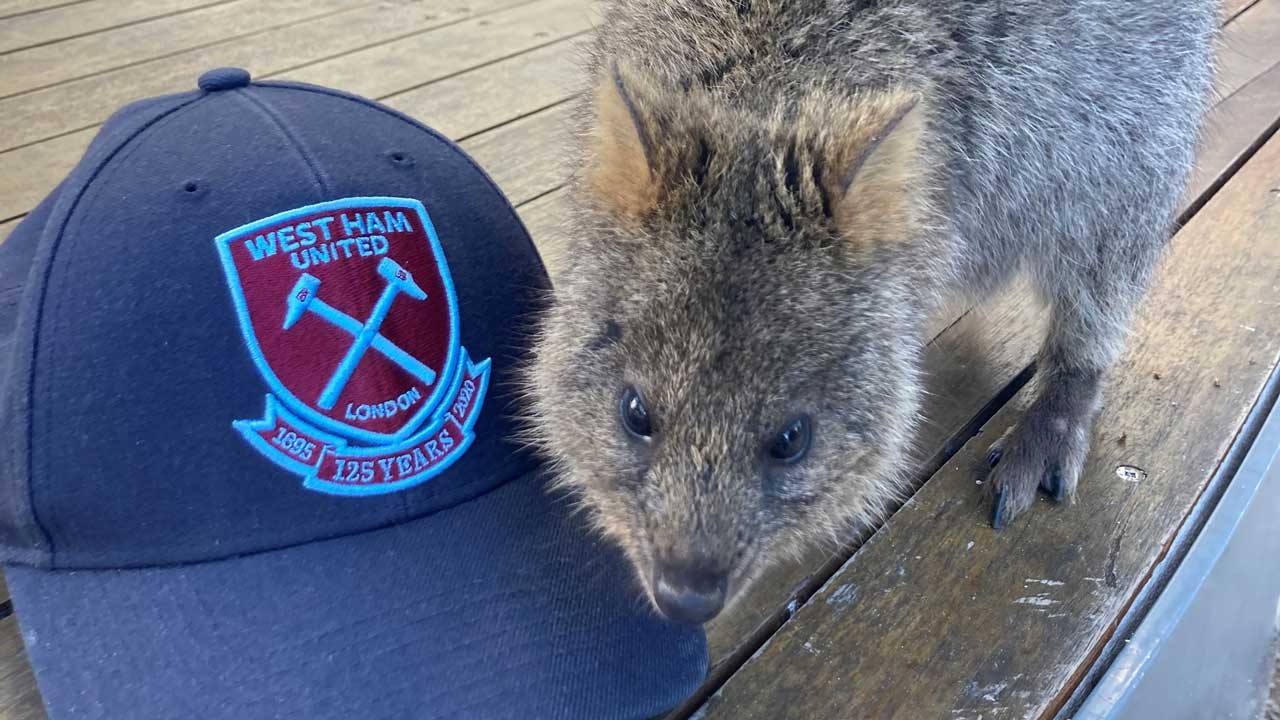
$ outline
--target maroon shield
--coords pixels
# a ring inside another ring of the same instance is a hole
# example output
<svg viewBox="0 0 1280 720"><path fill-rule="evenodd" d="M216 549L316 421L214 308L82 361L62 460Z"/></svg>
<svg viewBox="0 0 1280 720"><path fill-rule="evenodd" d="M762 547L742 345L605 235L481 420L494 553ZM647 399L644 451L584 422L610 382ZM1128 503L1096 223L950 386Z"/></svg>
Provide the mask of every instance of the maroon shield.
<svg viewBox="0 0 1280 720"><path fill-rule="evenodd" d="M291 210L232 230L216 239L246 343L263 378L282 403L301 418L349 440L375 445L408 436L429 418L453 378L459 347L457 306L448 267L426 210L419 201L399 198L350 198Z"/></svg>

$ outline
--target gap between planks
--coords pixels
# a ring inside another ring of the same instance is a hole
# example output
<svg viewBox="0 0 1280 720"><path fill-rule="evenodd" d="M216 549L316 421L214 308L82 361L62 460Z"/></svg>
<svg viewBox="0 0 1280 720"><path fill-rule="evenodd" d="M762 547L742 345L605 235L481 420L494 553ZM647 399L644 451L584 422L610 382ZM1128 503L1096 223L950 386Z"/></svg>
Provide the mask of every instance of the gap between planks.
<svg viewBox="0 0 1280 720"><path fill-rule="evenodd" d="M17 51L41 46L111 30L135 25L233 1L229 0L92 0L84 4L59 8L7 19L0 26L0 57Z"/></svg>
<svg viewBox="0 0 1280 720"><path fill-rule="evenodd" d="M13 18L36 13L51 9L82 4L93 0L0 0L0 20Z"/></svg>
<svg viewBox="0 0 1280 720"><path fill-rule="evenodd" d="M426 68L431 85L423 86L422 74L409 70L400 72L403 82L391 84L377 70L382 54L347 55L344 62L323 61L308 66L308 71L271 72L265 75L293 80L307 80L378 98L433 125L441 121L442 132L467 136L511 121L500 114L514 108L525 115L555 105L574 94L567 86L576 47L572 41L591 27L586 3L580 0L549 0L540 3L509 6L491 16L476 16L433 29L429 37L415 38L401 50L418 61L412 66ZM69 170L97 131L89 129L1 154L9 171L0 175L0 222L22 215ZM488 102L474 102L474 95L467 95L467 82L495 90ZM540 76L522 64L526 52L553 74ZM478 123L455 134L451 130L451 117ZM498 45L473 42L485 33L505 39ZM543 142L533 142L532 147L543 154L556 151ZM431 95L438 89L451 104L433 102ZM499 116L485 122L485 112ZM0 111L0 126L6 123ZM191 84L195 76L183 78Z"/></svg>
<svg viewBox="0 0 1280 720"><path fill-rule="evenodd" d="M270 3L259 3L254 0L235 0L234 2L159 20L16 52L3 56L4 73L0 73L0 100L70 81L216 44L230 37L258 34L267 29L284 27L309 18L338 13L356 6L366 0L275 0Z"/></svg>

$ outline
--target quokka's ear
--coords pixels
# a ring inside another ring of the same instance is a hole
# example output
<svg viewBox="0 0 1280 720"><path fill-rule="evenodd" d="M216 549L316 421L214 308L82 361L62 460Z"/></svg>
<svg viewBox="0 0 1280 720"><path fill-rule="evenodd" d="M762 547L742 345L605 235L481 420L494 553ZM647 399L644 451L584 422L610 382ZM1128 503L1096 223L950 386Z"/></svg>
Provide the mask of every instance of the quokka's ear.
<svg viewBox="0 0 1280 720"><path fill-rule="evenodd" d="M866 92L846 106L841 118L834 118L834 132L828 139L823 180L834 220L838 228L855 239L873 239L883 242L911 234L919 220L919 199L925 177L922 154L925 130L924 109L916 94L900 89Z"/></svg>
<svg viewBox="0 0 1280 720"><path fill-rule="evenodd" d="M653 145L632 93L641 86L615 64L599 75L593 98L595 121L592 131L590 156L584 170L588 189L621 215L633 218L638 217L653 207L658 202L659 188L653 165Z"/></svg>

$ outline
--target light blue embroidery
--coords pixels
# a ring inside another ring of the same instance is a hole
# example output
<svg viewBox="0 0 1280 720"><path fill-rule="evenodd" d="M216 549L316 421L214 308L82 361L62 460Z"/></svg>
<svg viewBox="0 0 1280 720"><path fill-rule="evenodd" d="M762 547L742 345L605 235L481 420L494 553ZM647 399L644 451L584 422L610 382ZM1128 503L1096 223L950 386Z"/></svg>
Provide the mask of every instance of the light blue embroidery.
<svg viewBox="0 0 1280 720"><path fill-rule="evenodd" d="M401 293L416 300L426 300L427 294L417 284L410 273L389 258L385 257L380 260L377 269L378 273L386 282L384 289L369 317L356 335L352 344L320 395L317 405L325 409L331 409L364 355L374 340L397 295ZM435 380L435 372L425 367L426 373L417 375L429 385ZM289 302L294 302L291 294Z"/></svg>
<svg viewBox="0 0 1280 720"><path fill-rule="evenodd" d="M479 386L475 392L474 406L462 426L462 437L457 448L450 451L448 456L438 464L422 472L400 479L393 483L356 485L335 483L320 477L315 468L308 468L303 484L306 488L332 494L352 496L368 496L401 490L424 482L442 473L463 456L474 440L473 428L480 414L487 391L491 362L489 358L479 363L471 363L463 349L464 360L460 366L448 397L454 397L463 378L465 368L470 376L478 378ZM446 405L425 429L395 446L370 447L366 448L342 447L344 456L370 459L387 455L402 455L438 433L450 419L449 409ZM383 472L379 466L375 471Z"/></svg>
<svg viewBox="0 0 1280 720"><path fill-rule="evenodd" d="M474 441L473 429L487 394L490 360L473 363L460 343L457 302L449 269L434 228L422 204L417 200L383 197L360 197L316 204L280 213L222 234L215 239L241 330L251 357L269 388L262 420L235 420L232 427L254 448L281 467L304 478L303 487L330 494L361 496L393 492L427 481L452 465ZM416 385L386 401L360 407L355 416L348 407L348 418L389 417L418 406L403 426L395 433L379 433L327 416L290 392L265 360L252 323L230 243L243 242L254 262L281 252L292 252L295 267L338 260L339 246L346 256L384 254L376 268L385 285L370 315L363 323L319 298L321 279L303 272L287 296L283 330L289 330L308 312L352 336L352 343L314 404L331 410L366 353L372 349L432 389L425 401ZM333 241L329 227L336 217L343 227L362 231L412 232L414 227L404 212L362 213L335 213L267 233L260 232L287 220L324 212L379 206L401 207L418 216L429 242L444 288L450 328L450 341L444 365L438 373L381 334L380 328L397 297L423 302L428 297L409 271L387 256L388 240L383 235ZM325 243L315 247L318 237L313 228L318 228ZM459 421L454 412L466 412L466 419Z"/></svg>
<svg viewBox="0 0 1280 720"><path fill-rule="evenodd" d="M354 197L307 206L279 213L221 234L215 240L231 292L234 307L251 357L270 390L308 424L364 443L381 444L396 442L413 434L428 418L446 391L445 383L438 383L416 414L394 433L380 433L334 419L312 408L284 385L264 358L250 318L238 271L233 260L230 243L238 238L252 238L267 229L291 218L338 210L382 206L399 207L416 214L427 235L444 284L449 316L451 344L443 367L435 370L439 377L451 378L457 367L459 344L459 320L453 281L435 229L422 203L412 199L385 197ZM339 216L342 223L349 223L354 227L363 228L363 220L358 212ZM382 353L381 345L375 341L375 349Z"/></svg>

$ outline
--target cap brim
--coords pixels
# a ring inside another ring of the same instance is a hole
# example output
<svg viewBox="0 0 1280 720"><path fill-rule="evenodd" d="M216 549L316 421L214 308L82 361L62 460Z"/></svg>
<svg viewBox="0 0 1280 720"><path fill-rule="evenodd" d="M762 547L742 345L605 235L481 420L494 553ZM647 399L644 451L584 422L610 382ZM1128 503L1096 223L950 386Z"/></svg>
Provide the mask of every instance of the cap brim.
<svg viewBox="0 0 1280 720"><path fill-rule="evenodd" d="M85 718L645 718L661 713L692 693L706 674L707 656L702 630L666 623L645 605L619 552L594 538L563 500L547 495L537 475L522 478L457 507L393 527L270 552L194 565L123 570L40 570L13 566L7 572L25 642L51 716Z"/></svg>

